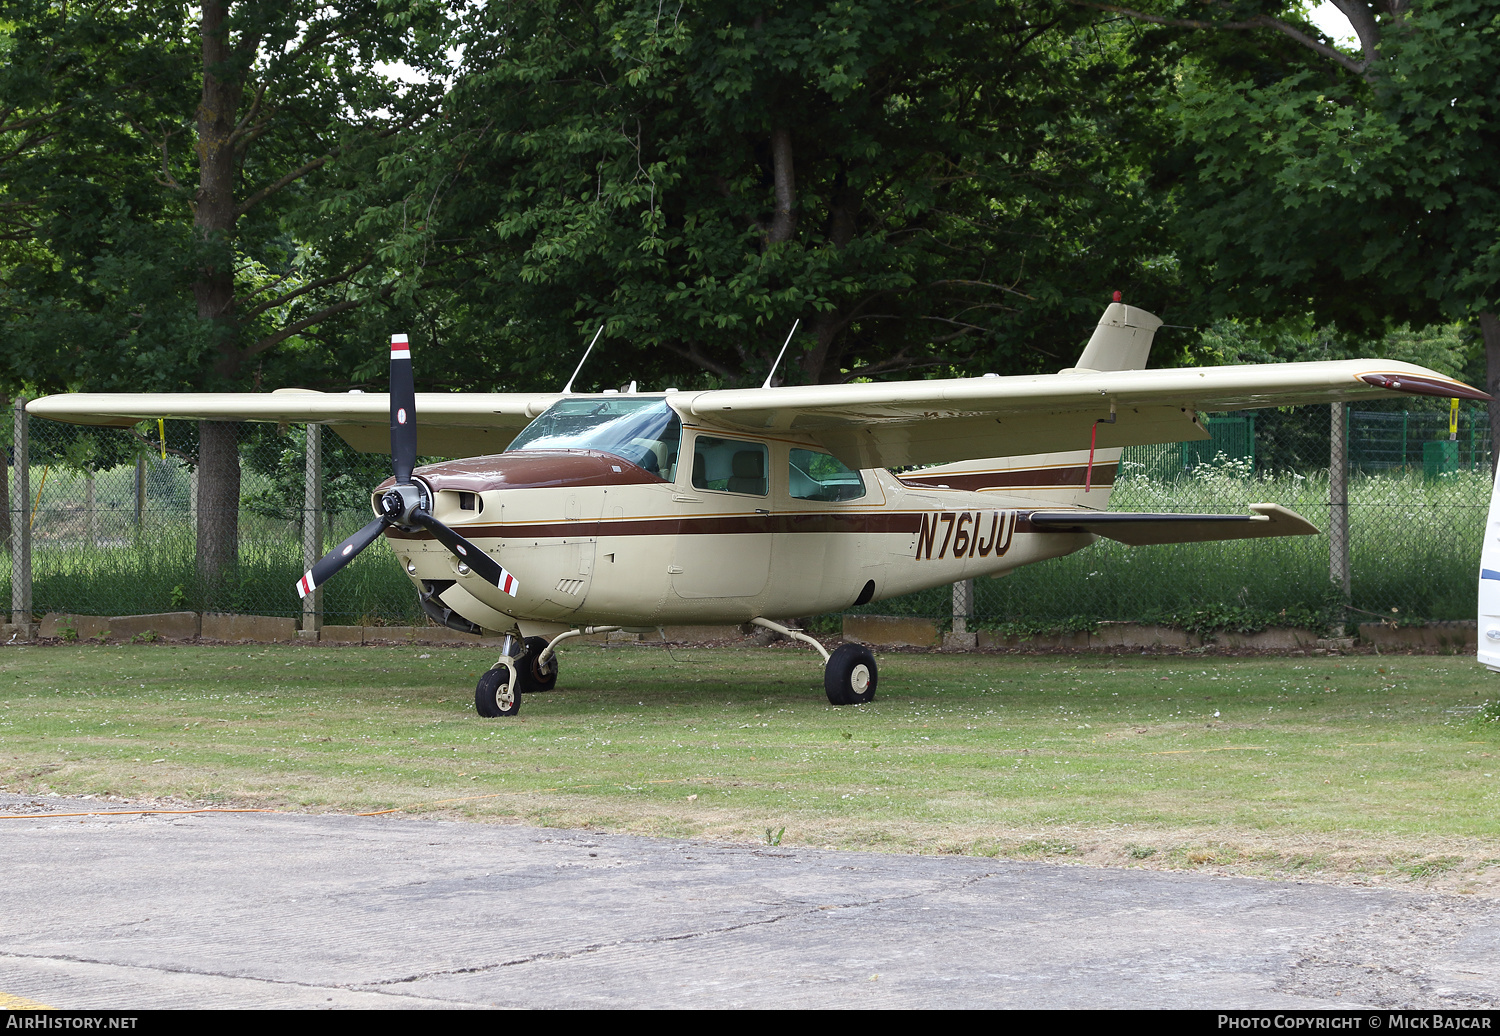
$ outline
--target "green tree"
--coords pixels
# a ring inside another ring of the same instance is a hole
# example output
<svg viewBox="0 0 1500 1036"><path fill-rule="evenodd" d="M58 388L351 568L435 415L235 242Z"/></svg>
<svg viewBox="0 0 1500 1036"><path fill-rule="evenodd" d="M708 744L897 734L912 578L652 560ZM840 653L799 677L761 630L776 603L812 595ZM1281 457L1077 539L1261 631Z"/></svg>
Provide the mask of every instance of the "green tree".
<svg viewBox="0 0 1500 1036"><path fill-rule="evenodd" d="M1161 123L1142 105L1160 68L1131 58L1127 28L1091 26L1088 14L1049 0L923 5L900 0L696 0L665 6L633 0L493 2L469 11L462 24L463 64L440 121L410 151L426 162L425 178L381 217L398 264L420 278L418 257L447 256L450 328L460 328L473 357L504 356L495 376L514 387L560 385L587 334L603 323L607 338L579 384L686 378L697 384L742 384L763 378L794 320L802 324L782 375L789 381L831 381L911 370L1027 371L1068 366L1113 289L1140 305L1169 306L1176 270L1166 255L1163 211L1140 175Z"/></svg>
<svg viewBox="0 0 1500 1036"><path fill-rule="evenodd" d="M353 214L334 211L351 183L375 183L397 137L420 126L440 97L445 13L441 5L357 0L339 5L302 1L119 4L6 0L0 7L5 66L0 74L0 297L9 349L0 364L0 377L9 389L219 390L313 380L326 371L347 325L337 319L395 290L380 272L377 237L362 232ZM239 458L233 426L204 422L199 433L199 572L213 581L236 562ZM426 75L426 82L402 84L381 68L399 58Z"/></svg>
<svg viewBox="0 0 1500 1036"><path fill-rule="evenodd" d="M1486 346L1488 391L1500 395L1500 199L1495 170L1500 167L1500 11L1483 0L1333 0L1359 36L1359 53L1345 53L1305 22L1297 5L1281 2L1169 2L1146 9L1076 3L1163 27L1181 49L1179 88L1174 106L1186 155L1179 151L1181 233L1187 266L1204 269L1213 312L1246 317L1307 313L1370 339L1394 324L1478 323ZM1491 428L1500 433L1499 403L1491 405Z"/></svg>

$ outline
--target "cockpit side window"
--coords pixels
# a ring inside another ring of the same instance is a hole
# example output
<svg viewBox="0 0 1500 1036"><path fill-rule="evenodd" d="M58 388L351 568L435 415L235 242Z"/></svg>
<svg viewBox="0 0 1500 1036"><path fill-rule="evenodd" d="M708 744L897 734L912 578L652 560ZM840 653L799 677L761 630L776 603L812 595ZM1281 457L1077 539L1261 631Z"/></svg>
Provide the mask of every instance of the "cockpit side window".
<svg viewBox="0 0 1500 1036"><path fill-rule="evenodd" d="M698 489L761 496L768 494L768 452L765 444L701 435L695 438L691 484Z"/></svg>

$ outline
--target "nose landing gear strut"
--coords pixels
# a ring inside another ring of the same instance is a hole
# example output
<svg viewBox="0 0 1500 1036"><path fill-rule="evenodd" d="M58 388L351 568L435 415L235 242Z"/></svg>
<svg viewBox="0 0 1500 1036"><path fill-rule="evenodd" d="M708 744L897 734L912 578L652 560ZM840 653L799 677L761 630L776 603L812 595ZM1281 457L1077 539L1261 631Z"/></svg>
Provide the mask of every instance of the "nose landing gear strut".
<svg viewBox="0 0 1500 1036"><path fill-rule="evenodd" d="M549 640L541 637L521 637L518 631L507 634L502 644L500 655L495 665L480 677L475 692L475 708L480 717L491 718L516 716L519 712L521 694L549 691L556 686L559 666L555 648L561 641L581 635L617 631L619 626L600 626L569 630Z"/></svg>

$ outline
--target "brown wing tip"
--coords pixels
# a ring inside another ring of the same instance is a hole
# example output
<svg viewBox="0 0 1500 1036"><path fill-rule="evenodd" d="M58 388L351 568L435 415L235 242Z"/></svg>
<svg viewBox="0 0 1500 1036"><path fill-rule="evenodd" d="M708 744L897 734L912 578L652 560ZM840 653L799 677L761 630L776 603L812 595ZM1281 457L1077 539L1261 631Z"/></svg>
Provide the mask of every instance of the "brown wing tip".
<svg viewBox="0 0 1500 1036"><path fill-rule="evenodd" d="M1359 379L1373 386L1411 394L1482 401L1489 401L1493 398L1487 393L1456 381L1425 376L1379 373L1360 374Z"/></svg>

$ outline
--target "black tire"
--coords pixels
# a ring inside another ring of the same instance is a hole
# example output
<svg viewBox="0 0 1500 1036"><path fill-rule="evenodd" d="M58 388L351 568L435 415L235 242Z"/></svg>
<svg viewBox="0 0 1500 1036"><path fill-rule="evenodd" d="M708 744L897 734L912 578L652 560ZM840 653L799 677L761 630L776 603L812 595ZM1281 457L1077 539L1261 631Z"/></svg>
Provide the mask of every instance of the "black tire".
<svg viewBox="0 0 1500 1036"><path fill-rule="evenodd" d="M846 643L838 647L831 655L825 666L825 692L832 705L851 705L868 703L874 699L878 680L878 671L873 653L862 644Z"/></svg>
<svg viewBox="0 0 1500 1036"><path fill-rule="evenodd" d="M481 676L475 689L475 705L477 713L482 717L489 718L514 716L518 714L520 705L520 695L514 695L513 703L507 710L499 700L499 692L508 679L508 670L502 666L496 666Z"/></svg>
<svg viewBox="0 0 1500 1036"><path fill-rule="evenodd" d="M538 661L542 652L549 642L545 637L528 637L524 642L526 652L518 667L520 671L519 684L522 693L544 692L554 689L557 682L559 666L555 651L545 667L538 666Z"/></svg>

